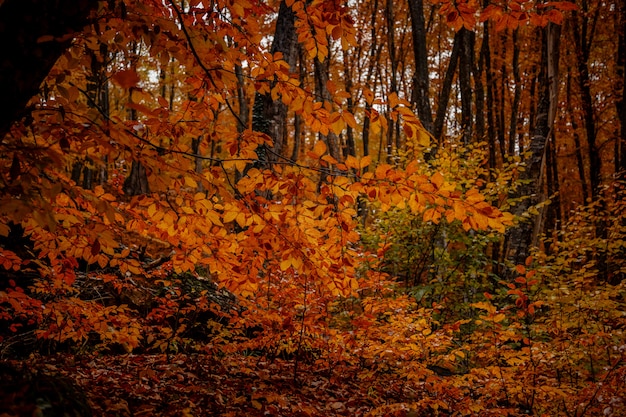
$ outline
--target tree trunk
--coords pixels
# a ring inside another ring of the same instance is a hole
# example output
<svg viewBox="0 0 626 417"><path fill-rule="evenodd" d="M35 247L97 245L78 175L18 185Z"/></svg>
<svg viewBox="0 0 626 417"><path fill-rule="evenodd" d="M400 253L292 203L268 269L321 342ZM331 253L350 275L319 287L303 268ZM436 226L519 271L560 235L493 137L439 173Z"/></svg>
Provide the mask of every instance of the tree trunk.
<svg viewBox="0 0 626 417"><path fill-rule="evenodd" d="M517 128L519 107L521 98L521 81L519 67L519 57L520 53L519 36L519 31L517 27L513 33L513 60L512 64L514 85L514 95L511 109L508 142L508 152L509 156L516 154L518 150L517 141Z"/></svg>
<svg viewBox="0 0 626 417"><path fill-rule="evenodd" d="M398 93L397 82L397 76L398 64L396 56L395 33L395 17L393 8L394 0L387 0L385 12L387 31L387 43L389 62L389 74L390 82L389 93ZM387 155L387 162L392 163L394 149L394 139L395 127L398 122L393 120L390 115L392 108L391 110L388 105L387 122L387 141L386 145Z"/></svg>
<svg viewBox="0 0 626 417"><path fill-rule="evenodd" d="M316 56L314 60L315 83L317 96L321 98L324 104L332 105L332 98L328 90L327 85L329 78L329 70L328 59L322 63ZM320 139L326 142L329 154L338 161L342 161L339 143L339 139L333 131L329 131L327 135L320 134Z"/></svg>
<svg viewBox="0 0 626 417"><path fill-rule="evenodd" d="M455 36L453 47L441 91L439 97L438 105L434 127L434 137L440 142L444 130L444 126L450 95L459 57L462 41L462 31L458 31Z"/></svg>
<svg viewBox="0 0 626 417"><path fill-rule="evenodd" d="M491 60L491 53L490 38L489 21L485 21L483 24L483 37L480 54L481 69L485 72L486 84L487 132L487 140L489 147L489 168L496 168L497 164L497 160L496 151L497 147L495 125L494 115L495 111L494 94L494 84Z"/></svg>
<svg viewBox="0 0 626 417"><path fill-rule="evenodd" d="M89 106L96 108L102 122L105 126L110 113L109 92L109 84L107 72L107 66L109 63L109 52L106 44L101 42L98 53L90 50L91 60L90 74L87 78L87 86L86 91L89 98ZM105 183L108 174L107 169L107 161L106 156L100 165L101 167L99 174L95 169L93 162L89 157L75 161L72 173L72 180L81 185L85 189L92 189L94 182L94 177L98 177L99 182L101 185ZM80 180L82 174L82 183Z"/></svg>
<svg viewBox="0 0 626 417"><path fill-rule="evenodd" d="M572 105L572 86L571 75L568 71L566 85L566 113L569 117L572 128L572 136L574 140L576 157L578 170L582 192L582 204L586 204L589 197L589 194L586 171L586 165L584 161L583 150L579 133L578 132L578 121Z"/></svg>
<svg viewBox="0 0 626 417"><path fill-rule="evenodd" d="M259 149L259 159L263 165L275 161L282 156L285 148L285 139L287 135L287 106L278 100L274 101L269 93L261 95L256 93L253 108L253 119L252 126L253 130L268 134L274 143L271 150ZM281 51L284 61L288 63L291 71L295 71L298 53L295 25L295 16L293 11L285 2L281 1L278 14L275 32L271 50L272 54ZM271 82L270 89L274 87L275 82Z"/></svg>
<svg viewBox="0 0 626 417"><path fill-rule="evenodd" d="M616 166L615 171L620 173L620 178L626 179L626 101L624 95L624 90L626 87L626 7L623 3L617 2L617 7L619 7L619 15L617 19L618 23L618 44L616 62L616 84L615 88L616 94L616 104L618 116L620 123L620 136L617 142L618 151L616 153Z"/></svg>
<svg viewBox="0 0 626 417"><path fill-rule="evenodd" d="M542 31L542 55L541 70L539 76L540 85L538 107L534 126L532 128L532 133L529 150L531 154L526 162L527 166L521 177L524 181L518 189L517 197L527 197L516 206L513 214L520 216L533 206L544 200L544 175L546 171L546 150L554 121L557 102L558 72L560 32L560 27L550 22ZM539 236L543 226L543 210L537 215L531 216L529 220L521 222L509 231L507 242L507 259L515 265L524 263L529 254L532 247L537 246Z"/></svg>
<svg viewBox="0 0 626 417"><path fill-rule="evenodd" d="M150 193L146 170L140 162L134 160L132 161L131 170L129 175L124 182L123 190L126 195L131 196L141 195Z"/></svg>
<svg viewBox="0 0 626 417"><path fill-rule="evenodd" d="M0 49L2 53L0 65L0 98L0 137L4 137L9 130L13 122L29 114L25 108L29 100L38 92L39 86L61 54L70 46L73 32L82 31L89 22L88 18L92 10L97 9L98 1L92 0L6 0L0 3Z"/></svg>
<svg viewBox="0 0 626 417"><path fill-rule="evenodd" d="M582 1L582 15L578 21L579 13L575 11L573 14L577 23L573 28L576 51L579 87L581 96L583 119L586 135L590 167L590 174L591 196L595 200L600 196L601 176L601 162L600 151L596 142L597 127L594 118L593 107L594 105L591 90L591 80L589 74L589 62L594 28L596 24L592 24L591 33L588 33L589 29L587 18L588 10L588 5L587 1ZM596 19L600 9L598 8L594 19Z"/></svg>
<svg viewBox="0 0 626 417"><path fill-rule="evenodd" d="M432 111L430 101L430 93L429 72L426 39L426 31L423 4L423 0L408 0L411 17L412 34L412 38L415 67L415 73L413 77L413 83L412 102L416 107L418 115L425 129L432 133L433 127Z"/></svg>
<svg viewBox="0 0 626 417"><path fill-rule="evenodd" d="M460 30L462 43L459 58L459 75L458 79L461 96L461 122L462 136L464 144L469 144L471 140L473 131L472 87L471 82L471 76L474 66L474 32L461 28Z"/></svg>

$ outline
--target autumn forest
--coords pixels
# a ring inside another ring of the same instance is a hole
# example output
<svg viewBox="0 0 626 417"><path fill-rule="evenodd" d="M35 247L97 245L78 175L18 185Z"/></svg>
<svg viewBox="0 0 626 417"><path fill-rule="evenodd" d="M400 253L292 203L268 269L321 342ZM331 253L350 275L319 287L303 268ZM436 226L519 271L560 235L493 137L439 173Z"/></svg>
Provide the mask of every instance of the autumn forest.
<svg viewBox="0 0 626 417"><path fill-rule="evenodd" d="M0 417L29 416L626 416L626 5L617 0L0 0Z"/></svg>

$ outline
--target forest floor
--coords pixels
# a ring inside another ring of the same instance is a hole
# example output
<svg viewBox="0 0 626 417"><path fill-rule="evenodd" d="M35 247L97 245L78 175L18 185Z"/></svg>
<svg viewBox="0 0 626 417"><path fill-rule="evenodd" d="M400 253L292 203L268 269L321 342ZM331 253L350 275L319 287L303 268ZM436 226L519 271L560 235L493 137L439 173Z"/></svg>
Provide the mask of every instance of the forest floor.
<svg viewBox="0 0 626 417"><path fill-rule="evenodd" d="M51 356L33 356L27 360L2 362L29 377L3 387L4 404L0 399L0 416L29 415L64 415L44 412L49 408L65 407L66 415L76 416L85 414L69 408L80 409L84 404L71 405L73 401L81 402L68 386L77 387L84 392L86 399L81 400L91 408L94 417L107 416L313 416L367 415L374 409L381 410L385 403L396 403L406 396L401 385L368 383L359 380L351 369L331 368L280 359L268 361L263 358L239 355L219 358L208 355L167 355L127 354L123 355L81 356L64 354ZM3 377L5 384L12 379ZM37 412L37 404L44 413ZM69 402L67 396L75 397Z"/></svg>

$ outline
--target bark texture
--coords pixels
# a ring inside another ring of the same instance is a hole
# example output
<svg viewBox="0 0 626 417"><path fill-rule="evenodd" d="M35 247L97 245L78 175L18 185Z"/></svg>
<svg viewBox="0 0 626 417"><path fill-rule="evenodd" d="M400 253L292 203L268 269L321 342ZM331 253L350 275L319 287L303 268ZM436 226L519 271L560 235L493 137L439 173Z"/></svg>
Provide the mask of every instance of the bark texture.
<svg viewBox="0 0 626 417"><path fill-rule="evenodd" d="M539 76L539 97L537 111L529 148L531 155L526 162L527 166L521 177L525 181L517 190L517 197L529 196L517 204L514 214L520 216L527 212L529 208L545 200L544 189L546 166L546 151L552 132L551 132L555 117L557 100L559 50L560 38L560 28L551 22L546 28L542 29L542 66ZM537 246L539 235L544 221L542 209L539 214L532 216L511 229L508 235L507 259L515 265L524 263L532 248Z"/></svg>

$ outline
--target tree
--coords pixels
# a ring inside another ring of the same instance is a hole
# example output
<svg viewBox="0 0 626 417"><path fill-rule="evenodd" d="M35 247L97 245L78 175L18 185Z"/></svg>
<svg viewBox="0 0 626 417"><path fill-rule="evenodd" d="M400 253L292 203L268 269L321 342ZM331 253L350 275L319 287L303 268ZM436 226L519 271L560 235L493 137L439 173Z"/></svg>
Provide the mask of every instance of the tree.
<svg viewBox="0 0 626 417"><path fill-rule="evenodd" d="M557 109L558 91L558 73L560 28L550 22L542 31L542 62L539 79L540 90L536 115L529 147L530 154L526 169L522 178L528 181L520 186L517 195L525 199L517 206L515 214L520 216L533 207L545 200L544 185L546 170L546 154ZM543 220L543 209L536 214L530 216L530 220L521 223L511 230L508 239L507 257L514 265L523 263L530 253L531 248L538 246Z"/></svg>
<svg viewBox="0 0 626 417"><path fill-rule="evenodd" d="M9 130L12 123L28 114L25 108L29 100L38 92L41 83L56 61L71 43L73 38L82 31L89 22L90 13L97 8L99 2L92 0L71 1L59 0L55 1L37 0L22 1L12 0L3 2L1 6L0 21L3 56L0 75L1 80L13 80L13 82L3 82L0 92L3 98L0 120L0 136L4 136Z"/></svg>

